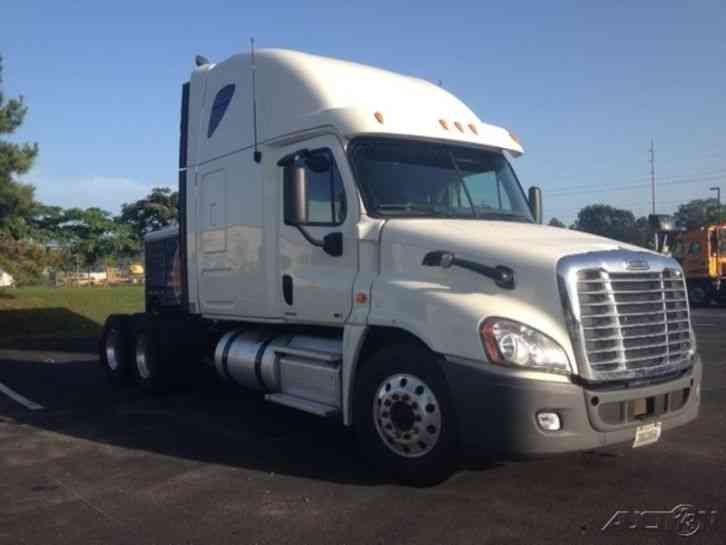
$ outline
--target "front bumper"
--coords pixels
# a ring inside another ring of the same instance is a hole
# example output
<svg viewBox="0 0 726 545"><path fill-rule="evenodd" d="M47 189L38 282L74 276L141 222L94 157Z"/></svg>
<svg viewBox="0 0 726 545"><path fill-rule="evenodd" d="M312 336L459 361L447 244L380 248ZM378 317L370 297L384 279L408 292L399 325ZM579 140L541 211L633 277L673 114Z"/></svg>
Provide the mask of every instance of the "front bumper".
<svg viewBox="0 0 726 545"><path fill-rule="evenodd" d="M700 387L702 376L702 365L698 355L691 369L677 378L651 385L613 389L592 389L568 381L542 380L532 377L530 373L506 369L489 364L449 358L442 366L450 388L458 421L460 438L464 447L487 451L492 454L531 457L567 452L587 450L625 442L633 442L637 426L653 422L661 422L664 431L686 424L697 417L700 404ZM553 411L559 414L563 428L558 431L544 431L538 426L536 416L539 411Z"/></svg>

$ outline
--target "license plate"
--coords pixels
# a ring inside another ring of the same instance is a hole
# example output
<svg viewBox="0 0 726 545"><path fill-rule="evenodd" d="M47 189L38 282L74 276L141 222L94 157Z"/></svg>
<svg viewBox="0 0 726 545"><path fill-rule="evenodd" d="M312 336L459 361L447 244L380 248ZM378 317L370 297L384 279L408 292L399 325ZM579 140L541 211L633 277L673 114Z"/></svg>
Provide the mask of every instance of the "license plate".
<svg viewBox="0 0 726 545"><path fill-rule="evenodd" d="M638 426L636 430L635 439L633 444L633 448L637 448L643 446L657 442L659 440L661 433L661 421L649 424Z"/></svg>

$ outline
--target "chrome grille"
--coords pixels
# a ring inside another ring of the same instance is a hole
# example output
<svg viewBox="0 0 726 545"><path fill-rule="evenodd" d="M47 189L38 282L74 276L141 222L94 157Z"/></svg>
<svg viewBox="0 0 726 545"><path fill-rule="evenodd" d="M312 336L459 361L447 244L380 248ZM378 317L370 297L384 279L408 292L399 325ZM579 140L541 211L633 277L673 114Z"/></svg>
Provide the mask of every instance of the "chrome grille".
<svg viewBox="0 0 726 545"><path fill-rule="evenodd" d="M685 285L681 271L675 268L664 268L659 271L613 272L604 267L583 269L576 272L576 293L582 353L592 372L592 378L626 378L634 376L646 376L670 371L688 364L692 346L689 311Z"/></svg>

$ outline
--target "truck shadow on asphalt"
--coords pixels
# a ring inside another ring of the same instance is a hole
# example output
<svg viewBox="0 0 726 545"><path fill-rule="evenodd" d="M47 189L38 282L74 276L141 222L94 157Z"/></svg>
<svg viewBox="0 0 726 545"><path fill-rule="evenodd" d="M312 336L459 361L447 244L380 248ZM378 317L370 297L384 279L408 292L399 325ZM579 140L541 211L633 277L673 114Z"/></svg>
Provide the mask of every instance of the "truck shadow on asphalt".
<svg viewBox="0 0 726 545"><path fill-rule="evenodd" d="M100 334L101 328L100 324L86 317L62 307L49 307L45 308L19 309L3 309L0 313L0 347L27 349L31 343L34 350L51 350L63 352L74 351L94 351L97 343L93 338ZM80 337L70 339L66 336L47 335L48 331L56 331L73 332Z"/></svg>
<svg viewBox="0 0 726 545"><path fill-rule="evenodd" d="M38 361L19 361L4 359L0 354L0 380L5 380L24 395L45 406L42 411L28 411L18 405L8 410L0 403L0 419L112 446L213 464L220 464L273 474L281 474L340 483L363 485L377 485L389 482L374 471L359 452L352 432L338 423L265 402L262 395L221 383L211 371L205 369L196 376L194 386L158 396L147 395L132 387L121 389L112 387L106 380L105 372L90 354L88 361L55 362L50 356ZM492 469L495 464L467 462L465 467L476 470Z"/></svg>

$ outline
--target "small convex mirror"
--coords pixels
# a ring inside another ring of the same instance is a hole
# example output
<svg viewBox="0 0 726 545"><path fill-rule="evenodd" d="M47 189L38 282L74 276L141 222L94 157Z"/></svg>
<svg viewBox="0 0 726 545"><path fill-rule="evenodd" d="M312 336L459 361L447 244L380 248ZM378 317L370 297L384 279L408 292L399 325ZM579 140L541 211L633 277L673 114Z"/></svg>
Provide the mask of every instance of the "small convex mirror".
<svg viewBox="0 0 726 545"><path fill-rule="evenodd" d="M542 217L543 213L542 208L542 193L540 188L536 186L529 187L528 195L529 205L533 216L536 223L542 223Z"/></svg>

